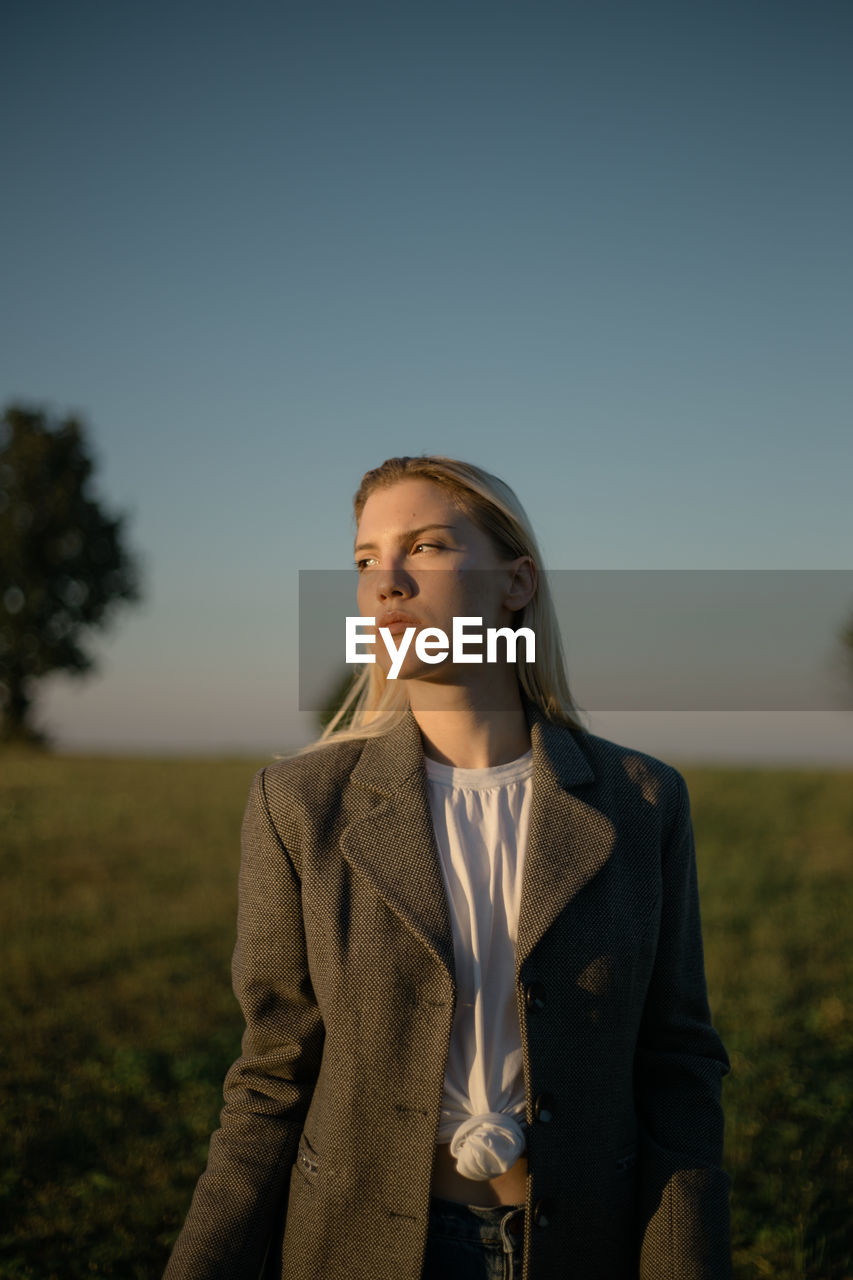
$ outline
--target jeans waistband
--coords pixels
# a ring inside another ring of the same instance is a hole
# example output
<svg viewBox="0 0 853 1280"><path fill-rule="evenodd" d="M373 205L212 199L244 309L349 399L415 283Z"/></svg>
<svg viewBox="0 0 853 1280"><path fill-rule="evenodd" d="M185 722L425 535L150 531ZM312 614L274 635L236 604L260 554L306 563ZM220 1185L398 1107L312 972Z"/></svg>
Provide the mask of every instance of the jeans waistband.
<svg viewBox="0 0 853 1280"><path fill-rule="evenodd" d="M475 1242L497 1244L506 1243L506 1232L513 1240L524 1234L524 1205L498 1205L490 1206L468 1205L432 1195L430 1202L430 1221L439 1227L444 1234L462 1240L470 1240Z"/></svg>

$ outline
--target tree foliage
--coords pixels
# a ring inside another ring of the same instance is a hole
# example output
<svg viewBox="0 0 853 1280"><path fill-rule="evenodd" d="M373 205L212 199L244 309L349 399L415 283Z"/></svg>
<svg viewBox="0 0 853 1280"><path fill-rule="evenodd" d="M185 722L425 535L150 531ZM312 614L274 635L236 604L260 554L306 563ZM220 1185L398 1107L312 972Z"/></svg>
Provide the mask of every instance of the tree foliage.
<svg viewBox="0 0 853 1280"><path fill-rule="evenodd" d="M35 683L56 670L80 676L95 670L95 661L87 646L92 631L107 626L120 604L141 599L138 563L123 545L124 516L107 514L90 491L94 464L89 452L84 424L74 416L51 422L43 411L10 404L0 420L0 708L3 739L44 740L31 723Z"/></svg>

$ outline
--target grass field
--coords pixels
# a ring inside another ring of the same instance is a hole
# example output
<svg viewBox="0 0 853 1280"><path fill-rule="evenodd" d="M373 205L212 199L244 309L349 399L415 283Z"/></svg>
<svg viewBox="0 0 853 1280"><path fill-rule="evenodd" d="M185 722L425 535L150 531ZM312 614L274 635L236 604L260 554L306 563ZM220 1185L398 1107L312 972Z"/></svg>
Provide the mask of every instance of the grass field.
<svg viewBox="0 0 853 1280"><path fill-rule="evenodd" d="M222 1078L239 1050L242 1021L230 988L240 821L257 760L135 760L0 754L2 1090L1 1280L75 1280L93 1275L158 1280L203 1164L221 1104ZM726 1165L732 1177L735 1276L852 1280L853 1260L853 772L683 769L690 791L698 853L709 990L714 1018L733 1062L723 1090L727 1117Z"/></svg>

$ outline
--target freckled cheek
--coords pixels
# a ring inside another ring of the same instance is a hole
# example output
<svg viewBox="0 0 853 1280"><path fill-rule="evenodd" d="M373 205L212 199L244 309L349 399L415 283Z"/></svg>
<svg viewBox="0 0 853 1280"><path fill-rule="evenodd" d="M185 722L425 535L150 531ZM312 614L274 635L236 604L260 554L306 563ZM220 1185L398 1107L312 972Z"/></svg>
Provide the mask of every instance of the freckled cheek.
<svg viewBox="0 0 853 1280"><path fill-rule="evenodd" d="M420 615L431 620L426 623L444 630L449 637L452 633L454 616L470 616L472 604L470 594L461 590L458 582L445 579L440 592L431 592L428 599L424 598L424 604Z"/></svg>
<svg viewBox="0 0 853 1280"><path fill-rule="evenodd" d="M456 594L453 614L472 617L481 617L485 621L490 620L494 612L494 606L489 593L482 584L478 585L470 584L466 590L459 590Z"/></svg>
<svg viewBox="0 0 853 1280"><path fill-rule="evenodd" d="M381 606L377 600L375 591L371 590L371 584L363 578L358 589L356 599L358 615L365 617L374 617L381 612Z"/></svg>

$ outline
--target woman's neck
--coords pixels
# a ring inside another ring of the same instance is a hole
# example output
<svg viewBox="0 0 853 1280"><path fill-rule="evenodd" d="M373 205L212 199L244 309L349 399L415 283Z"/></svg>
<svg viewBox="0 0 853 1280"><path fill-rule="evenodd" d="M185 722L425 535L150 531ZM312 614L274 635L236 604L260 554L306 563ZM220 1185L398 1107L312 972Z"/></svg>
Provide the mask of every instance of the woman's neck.
<svg viewBox="0 0 853 1280"><path fill-rule="evenodd" d="M507 695L488 706L481 705L464 690L453 690L462 696L444 696L442 706L423 705L424 698L414 699L412 711L420 730L424 754L431 759L460 768L488 768L515 760L531 749L531 737L520 695L516 686L514 699Z"/></svg>

